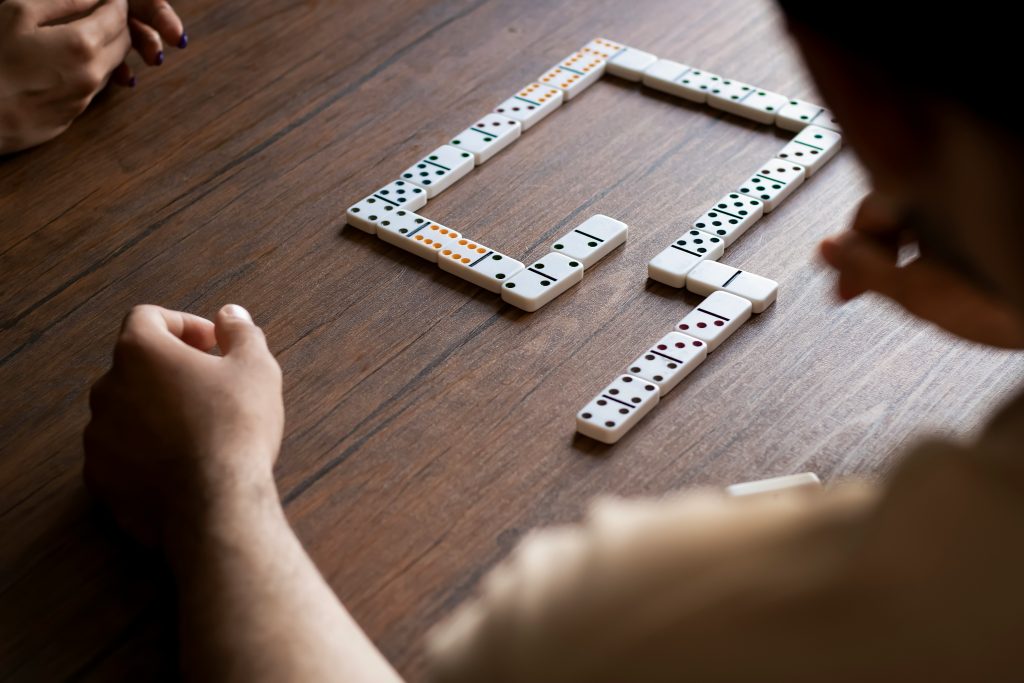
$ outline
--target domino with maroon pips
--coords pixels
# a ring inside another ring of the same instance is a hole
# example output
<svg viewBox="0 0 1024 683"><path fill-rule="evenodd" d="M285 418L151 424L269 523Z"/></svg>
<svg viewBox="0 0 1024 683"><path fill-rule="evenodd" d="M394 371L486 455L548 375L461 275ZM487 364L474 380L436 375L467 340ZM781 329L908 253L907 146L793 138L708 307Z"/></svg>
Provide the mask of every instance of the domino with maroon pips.
<svg viewBox="0 0 1024 683"><path fill-rule="evenodd" d="M576 428L579 433L606 444L612 444L617 442L658 404L660 396L658 386L653 382L624 373L618 377L576 414Z"/></svg>
<svg viewBox="0 0 1024 683"><path fill-rule="evenodd" d="M749 300L723 291L716 291L709 296L690 313L676 324L675 330L704 341L708 346L708 353L712 352L737 330L751 317L752 305Z"/></svg>
<svg viewBox="0 0 1024 683"><path fill-rule="evenodd" d="M646 352L627 366L628 373L653 382L658 385L662 397L676 386L699 365L704 361L708 352L707 344L700 339L678 332L670 332L659 340Z"/></svg>

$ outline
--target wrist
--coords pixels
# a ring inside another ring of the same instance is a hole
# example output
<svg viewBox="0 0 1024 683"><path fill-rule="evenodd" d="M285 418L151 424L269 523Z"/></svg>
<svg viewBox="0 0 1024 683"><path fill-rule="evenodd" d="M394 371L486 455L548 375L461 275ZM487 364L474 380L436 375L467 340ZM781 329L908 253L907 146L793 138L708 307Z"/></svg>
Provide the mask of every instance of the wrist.
<svg viewBox="0 0 1024 683"><path fill-rule="evenodd" d="M186 505L175 505L165 516L162 538L162 547L175 573L192 566L200 555L212 547L241 544L269 531L278 525L287 523L272 474L268 472L264 475L250 473L242 477L225 477L191 489L183 501Z"/></svg>

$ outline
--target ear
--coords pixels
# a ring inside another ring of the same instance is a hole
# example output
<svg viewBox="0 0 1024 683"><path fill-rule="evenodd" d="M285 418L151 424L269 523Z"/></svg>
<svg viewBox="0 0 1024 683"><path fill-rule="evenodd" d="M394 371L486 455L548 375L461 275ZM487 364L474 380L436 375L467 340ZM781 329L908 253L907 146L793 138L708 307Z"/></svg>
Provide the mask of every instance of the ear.
<svg viewBox="0 0 1024 683"><path fill-rule="evenodd" d="M842 46L833 44L800 23L789 22L789 30L795 39L818 89L842 126L844 139L854 150L869 172L875 188L894 197L905 196L905 188L931 161L932 121L928 104L875 64L858 60L844 52Z"/></svg>

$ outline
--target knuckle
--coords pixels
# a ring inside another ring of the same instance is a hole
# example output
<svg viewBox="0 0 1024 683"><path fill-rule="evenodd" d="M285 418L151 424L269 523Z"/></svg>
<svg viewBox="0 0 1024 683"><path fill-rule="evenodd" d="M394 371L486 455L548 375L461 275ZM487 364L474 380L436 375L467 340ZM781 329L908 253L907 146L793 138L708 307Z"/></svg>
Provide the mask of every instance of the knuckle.
<svg viewBox="0 0 1024 683"><path fill-rule="evenodd" d="M79 30L70 34L67 39L65 44L65 48L68 54L72 59L80 61L87 61L91 59L95 53L96 49L96 44L89 36Z"/></svg>

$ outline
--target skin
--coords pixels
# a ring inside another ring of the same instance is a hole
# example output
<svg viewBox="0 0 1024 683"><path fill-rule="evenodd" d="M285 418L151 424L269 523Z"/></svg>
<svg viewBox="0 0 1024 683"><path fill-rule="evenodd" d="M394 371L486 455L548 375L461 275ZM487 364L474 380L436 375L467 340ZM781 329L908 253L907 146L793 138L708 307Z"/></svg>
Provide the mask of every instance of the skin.
<svg viewBox="0 0 1024 683"><path fill-rule="evenodd" d="M49 141L67 129L109 81L134 86L136 77L124 61L133 47L149 65L158 66L164 62L163 41L183 48L188 42L181 21L165 0L0 0L0 154L15 152Z"/></svg>
<svg viewBox="0 0 1024 683"><path fill-rule="evenodd" d="M127 316L116 343L112 368L91 390L92 419L85 432L86 483L130 534L163 550L176 578L181 614L183 664L190 676L203 679L391 681L399 679L327 587L288 526L271 474L284 427L280 371L260 330L239 306L222 308L214 321L153 306L140 306ZM849 299L872 292L900 303L907 311L964 338L1001 347L1024 348L1024 275L1014 262L1022 247L1013 185L1021 174L1013 162L1021 146L960 106L934 98L909 98L796 25L792 29L828 102L844 124L844 136L868 168L874 186L848 231L824 241L821 255L837 271L839 298ZM897 260L898 245L917 244L921 256L909 263Z"/></svg>

